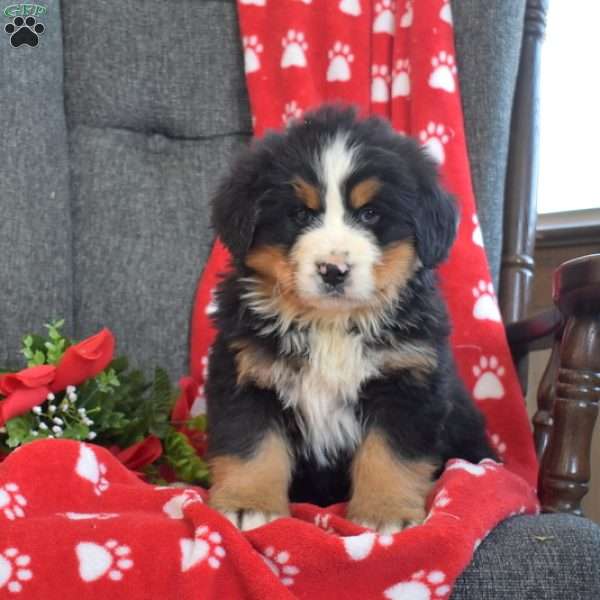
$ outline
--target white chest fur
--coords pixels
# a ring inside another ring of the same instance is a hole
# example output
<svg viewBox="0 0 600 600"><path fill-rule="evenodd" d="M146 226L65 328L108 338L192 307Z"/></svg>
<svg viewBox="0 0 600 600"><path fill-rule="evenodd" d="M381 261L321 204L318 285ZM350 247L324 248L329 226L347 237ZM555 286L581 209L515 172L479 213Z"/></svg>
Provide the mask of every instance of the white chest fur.
<svg viewBox="0 0 600 600"><path fill-rule="evenodd" d="M366 348L361 335L348 333L337 326L326 329L308 330L305 342L309 348L309 356L300 369L292 369L283 361L277 361L274 371L274 384L284 405L295 410L298 415L298 421L305 440L307 453L311 453L320 464L327 464L341 449L354 449L360 441L362 435L360 419L356 414L356 406L362 384L378 374L381 359L378 354Z"/></svg>

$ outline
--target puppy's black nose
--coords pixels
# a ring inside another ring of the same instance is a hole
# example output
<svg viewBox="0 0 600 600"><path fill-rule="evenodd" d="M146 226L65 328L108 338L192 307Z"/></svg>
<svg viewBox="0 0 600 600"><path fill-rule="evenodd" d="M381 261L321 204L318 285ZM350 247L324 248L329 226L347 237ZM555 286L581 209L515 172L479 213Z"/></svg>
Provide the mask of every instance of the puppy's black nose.
<svg viewBox="0 0 600 600"><path fill-rule="evenodd" d="M349 267L343 264L319 263L317 266L320 275L325 283L334 286L340 286L345 280L349 273Z"/></svg>

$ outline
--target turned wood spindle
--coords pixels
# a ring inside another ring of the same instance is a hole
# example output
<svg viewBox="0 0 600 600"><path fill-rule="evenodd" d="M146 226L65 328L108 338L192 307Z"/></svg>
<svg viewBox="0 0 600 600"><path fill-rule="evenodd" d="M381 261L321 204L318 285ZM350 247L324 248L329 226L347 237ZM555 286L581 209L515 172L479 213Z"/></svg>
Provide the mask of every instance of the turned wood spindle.
<svg viewBox="0 0 600 600"><path fill-rule="evenodd" d="M545 512L568 512L581 515L581 501L587 492L590 478L590 461L591 441L600 401L600 255L591 255L564 263L555 273L554 288L554 299L562 313L567 319L560 348L560 361L552 414L553 425L542 463L540 486L540 498Z"/></svg>
<svg viewBox="0 0 600 600"><path fill-rule="evenodd" d="M547 364L539 385L537 395L537 411L532 419L534 430L534 435L536 451L539 463L542 463L543 458L553 426L553 413L554 399L556 391L556 382L558 374L560 358L561 331L558 331L555 335L550 357Z"/></svg>

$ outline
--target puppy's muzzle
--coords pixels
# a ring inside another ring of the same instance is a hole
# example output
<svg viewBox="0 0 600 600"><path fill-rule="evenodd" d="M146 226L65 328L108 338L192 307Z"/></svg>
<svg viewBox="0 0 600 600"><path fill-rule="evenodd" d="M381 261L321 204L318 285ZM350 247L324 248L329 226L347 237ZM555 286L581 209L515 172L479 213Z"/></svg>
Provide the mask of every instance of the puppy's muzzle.
<svg viewBox="0 0 600 600"><path fill-rule="evenodd" d="M350 272L350 267L345 263L334 264L334 263L323 262L317 264L317 269L324 283L331 289L341 290Z"/></svg>

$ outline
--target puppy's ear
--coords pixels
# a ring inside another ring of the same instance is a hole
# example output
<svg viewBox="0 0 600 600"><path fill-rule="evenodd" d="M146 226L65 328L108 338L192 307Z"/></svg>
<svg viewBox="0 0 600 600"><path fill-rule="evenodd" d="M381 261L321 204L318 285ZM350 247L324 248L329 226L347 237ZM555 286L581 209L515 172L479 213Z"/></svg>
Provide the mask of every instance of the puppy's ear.
<svg viewBox="0 0 600 600"><path fill-rule="evenodd" d="M212 224L221 240L228 249L236 261L242 260L252 244L256 224L258 209L258 202L256 184L258 169L256 158L251 149L246 149L238 158L228 174L222 181L212 201Z"/></svg>
<svg viewBox="0 0 600 600"><path fill-rule="evenodd" d="M434 268L446 258L455 238L458 224L458 210L454 199L440 187L435 167L428 159L420 178L415 219L415 243L418 255L425 268Z"/></svg>

